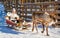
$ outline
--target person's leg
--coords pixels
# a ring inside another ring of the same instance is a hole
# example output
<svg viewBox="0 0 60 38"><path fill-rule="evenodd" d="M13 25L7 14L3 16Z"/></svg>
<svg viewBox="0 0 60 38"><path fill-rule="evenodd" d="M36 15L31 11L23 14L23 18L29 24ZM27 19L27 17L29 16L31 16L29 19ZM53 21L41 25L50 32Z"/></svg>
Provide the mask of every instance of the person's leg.
<svg viewBox="0 0 60 38"><path fill-rule="evenodd" d="M10 26L13 28L15 28L15 25ZM16 20L10 20L15 23Z"/></svg>

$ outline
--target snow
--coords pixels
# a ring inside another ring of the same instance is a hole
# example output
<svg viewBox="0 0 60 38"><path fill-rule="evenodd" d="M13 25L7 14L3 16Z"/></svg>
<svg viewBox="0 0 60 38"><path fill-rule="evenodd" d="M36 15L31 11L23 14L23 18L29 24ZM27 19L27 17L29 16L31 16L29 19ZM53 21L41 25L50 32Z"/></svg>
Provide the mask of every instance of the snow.
<svg viewBox="0 0 60 38"><path fill-rule="evenodd" d="M18 31L10 28L6 27L7 26L5 22L4 17L4 16L7 14L3 12L5 12L4 9L5 11L3 4L0 4L0 9L1 7L0 12L0 38L60 38L60 28L55 28L49 27L49 35L51 36L46 36L46 32L45 31L42 35L41 30L43 29L40 27L38 27L38 32L37 34L36 30L33 32L32 32L30 27L28 30L23 30L19 29ZM27 9L27 11L30 11L30 9ZM33 10L34 12L34 9Z"/></svg>
<svg viewBox="0 0 60 38"><path fill-rule="evenodd" d="M38 34L36 31L32 32L30 27L28 30L21 30L21 29L17 31L17 30L12 29L5 26L0 26L0 38L60 38L60 28L49 28L49 35L51 36L46 36L46 32L42 33L41 32L42 28L38 28Z"/></svg>

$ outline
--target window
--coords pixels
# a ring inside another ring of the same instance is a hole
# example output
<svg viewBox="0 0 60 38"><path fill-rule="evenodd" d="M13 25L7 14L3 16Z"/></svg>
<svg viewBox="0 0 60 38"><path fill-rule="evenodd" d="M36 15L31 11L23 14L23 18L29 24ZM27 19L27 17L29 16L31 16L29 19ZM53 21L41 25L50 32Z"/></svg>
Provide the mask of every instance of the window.
<svg viewBox="0 0 60 38"><path fill-rule="evenodd" d="M60 14L57 15L60 16Z"/></svg>
<svg viewBox="0 0 60 38"><path fill-rule="evenodd" d="M60 27L60 24L58 24L59 25Z"/></svg>
<svg viewBox="0 0 60 38"><path fill-rule="evenodd" d="M57 20L60 21L60 19Z"/></svg>
<svg viewBox="0 0 60 38"><path fill-rule="evenodd" d="M27 11L31 11L31 9L27 9Z"/></svg>
<svg viewBox="0 0 60 38"><path fill-rule="evenodd" d="M36 1L34 0L30 1L33 3Z"/></svg>
<svg viewBox="0 0 60 38"><path fill-rule="evenodd" d="M45 2L50 0L37 0L37 2Z"/></svg>
<svg viewBox="0 0 60 38"><path fill-rule="evenodd" d="M58 1L56 0L50 0L53 1Z"/></svg>
<svg viewBox="0 0 60 38"><path fill-rule="evenodd" d="M57 9L60 10L60 8Z"/></svg>

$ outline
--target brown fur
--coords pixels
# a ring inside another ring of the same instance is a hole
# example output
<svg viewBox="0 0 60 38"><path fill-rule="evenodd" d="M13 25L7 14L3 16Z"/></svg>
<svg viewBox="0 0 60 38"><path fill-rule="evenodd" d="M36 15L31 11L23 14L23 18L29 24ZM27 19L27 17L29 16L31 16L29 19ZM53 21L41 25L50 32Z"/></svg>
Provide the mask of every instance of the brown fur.
<svg viewBox="0 0 60 38"><path fill-rule="evenodd" d="M50 22L52 22L55 18L57 16L53 12L52 14L48 15L49 17L48 17L48 20L45 20L45 19L40 17L40 18L37 18L35 17L36 16L36 14L32 16L32 19L33 19L33 27L32 27L32 31L34 31L34 26L35 26L36 30L38 32L37 26L36 26L39 21L39 23L42 23L42 26L43 26L43 30L41 31L43 33L45 29L44 26L46 26L46 34L48 36L50 35L48 34L48 27ZM52 16L52 18L50 16ZM33 13L34 14L34 13ZM42 15L43 16L43 15ZM54 19L53 18L54 18Z"/></svg>

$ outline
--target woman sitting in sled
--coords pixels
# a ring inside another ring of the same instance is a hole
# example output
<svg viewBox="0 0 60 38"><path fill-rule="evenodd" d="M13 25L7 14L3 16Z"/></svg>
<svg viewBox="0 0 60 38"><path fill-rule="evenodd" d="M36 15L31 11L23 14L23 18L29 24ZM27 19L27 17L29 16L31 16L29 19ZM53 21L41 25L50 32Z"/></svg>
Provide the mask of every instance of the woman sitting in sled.
<svg viewBox="0 0 60 38"><path fill-rule="evenodd" d="M19 16L18 16L15 8L13 8L12 13L7 13L6 19L6 23L10 25L7 25L13 27L17 26L17 23L19 23Z"/></svg>

